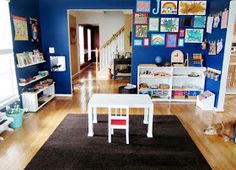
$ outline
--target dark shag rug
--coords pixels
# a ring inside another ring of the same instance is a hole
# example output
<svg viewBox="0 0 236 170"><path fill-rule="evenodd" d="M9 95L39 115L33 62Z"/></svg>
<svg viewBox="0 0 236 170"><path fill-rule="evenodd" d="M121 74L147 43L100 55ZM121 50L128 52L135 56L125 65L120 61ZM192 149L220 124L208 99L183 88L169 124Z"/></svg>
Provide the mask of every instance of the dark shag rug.
<svg viewBox="0 0 236 170"><path fill-rule="evenodd" d="M179 169L184 169L188 170L197 169L211 169L209 165L192 140L176 116L170 115L154 116L154 138L146 138L147 125L142 124L143 116L130 116L130 144L126 146L125 141L124 130L115 130L111 145L108 143L107 128L108 127L106 115L98 115L98 119L99 123L94 125L95 137L87 137L87 115L81 115L69 114L61 123L35 156L27 166L26 169L99 169Z"/></svg>

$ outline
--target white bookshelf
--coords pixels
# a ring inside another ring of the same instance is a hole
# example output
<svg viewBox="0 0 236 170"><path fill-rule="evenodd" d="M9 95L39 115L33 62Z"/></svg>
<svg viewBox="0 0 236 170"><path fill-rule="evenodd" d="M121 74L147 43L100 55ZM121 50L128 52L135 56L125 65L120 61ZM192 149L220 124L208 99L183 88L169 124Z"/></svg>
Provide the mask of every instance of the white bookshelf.
<svg viewBox="0 0 236 170"><path fill-rule="evenodd" d="M152 98L153 101L165 101L188 102L196 102L197 96L199 93L203 92L205 84L205 77L204 73L207 69L204 67L159 67L155 65L151 64L143 64L138 66L138 94L149 94ZM158 88L162 84L166 84L170 88L164 89ZM181 97L176 95L180 93L184 93ZM160 76L158 73L164 74L166 76ZM166 93L162 93L163 90ZM151 88L155 86L156 88ZM142 87L145 86L145 88Z"/></svg>
<svg viewBox="0 0 236 170"><path fill-rule="evenodd" d="M17 67L19 68L23 68L35 65L43 63L47 62L45 61L47 60L43 60L41 61L29 64L23 65L19 65L18 63Z"/></svg>
<svg viewBox="0 0 236 170"><path fill-rule="evenodd" d="M48 76L48 74L47 74L43 76L37 75L36 78L26 83L19 83L19 86L23 87L33 83L42 79Z"/></svg>

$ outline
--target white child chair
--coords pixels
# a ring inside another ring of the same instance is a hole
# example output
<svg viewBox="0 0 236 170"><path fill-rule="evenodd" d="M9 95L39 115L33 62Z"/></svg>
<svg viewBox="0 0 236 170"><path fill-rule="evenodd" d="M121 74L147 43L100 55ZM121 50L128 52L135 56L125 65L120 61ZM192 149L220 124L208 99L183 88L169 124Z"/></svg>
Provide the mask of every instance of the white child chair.
<svg viewBox="0 0 236 170"><path fill-rule="evenodd" d="M108 109L108 114L109 112L108 119L108 142L111 143L111 135L115 134L114 133L114 129L125 129L126 131L126 144L129 144L129 108L126 106L110 106Z"/></svg>

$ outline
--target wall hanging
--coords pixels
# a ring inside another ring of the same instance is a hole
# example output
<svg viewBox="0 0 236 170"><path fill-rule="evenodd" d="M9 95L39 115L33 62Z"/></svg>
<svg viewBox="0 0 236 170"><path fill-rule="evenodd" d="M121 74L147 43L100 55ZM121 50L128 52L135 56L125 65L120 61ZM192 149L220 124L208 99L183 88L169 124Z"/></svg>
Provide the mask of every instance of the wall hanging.
<svg viewBox="0 0 236 170"><path fill-rule="evenodd" d="M141 37L139 38L143 37L147 37L147 33L148 29L147 25L136 25L136 37Z"/></svg>
<svg viewBox="0 0 236 170"><path fill-rule="evenodd" d="M212 32L213 23L214 19L212 16L208 16L207 19L207 25L206 32L211 34Z"/></svg>
<svg viewBox="0 0 236 170"><path fill-rule="evenodd" d="M142 46L142 40L140 39L134 39L133 43L134 41L134 46Z"/></svg>
<svg viewBox="0 0 236 170"><path fill-rule="evenodd" d="M178 32L179 30L179 18L161 18L161 32Z"/></svg>
<svg viewBox="0 0 236 170"><path fill-rule="evenodd" d="M172 34L168 33L166 36L166 47L169 48L176 48L177 46L177 34Z"/></svg>
<svg viewBox="0 0 236 170"><path fill-rule="evenodd" d="M193 17L191 16L184 16L180 18L180 26L183 27L192 27L193 25Z"/></svg>
<svg viewBox="0 0 236 170"><path fill-rule="evenodd" d="M135 13L134 16L134 24L147 24L148 20L148 14L146 13Z"/></svg>
<svg viewBox="0 0 236 170"><path fill-rule="evenodd" d="M148 38L144 38L143 43L144 46L149 46L150 44L150 39Z"/></svg>
<svg viewBox="0 0 236 170"><path fill-rule="evenodd" d="M15 35L15 41L27 41L29 40L28 35L27 23L27 19L23 17L16 16L12 16L13 18L14 29Z"/></svg>
<svg viewBox="0 0 236 170"><path fill-rule="evenodd" d="M202 29L186 29L185 34L185 43L202 43L203 39L204 30Z"/></svg>
<svg viewBox="0 0 236 170"><path fill-rule="evenodd" d="M206 20L206 16L194 16L194 28L205 28Z"/></svg>
<svg viewBox="0 0 236 170"><path fill-rule="evenodd" d="M159 31L159 18L150 17L149 20L149 25L148 30L151 31Z"/></svg>
<svg viewBox="0 0 236 170"><path fill-rule="evenodd" d="M165 34L152 34L151 37L151 45L157 46L162 45L160 46L165 45Z"/></svg>
<svg viewBox="0 0 236 170"><path fill-rule="evenodd" d="M177 9L178 1L161 1L161 14L177 14L177 11L178 7Z"/></svg>
<svg viewBox="0 0 236 170"><path fill-rule="evenodd" d="M162 0L156 0L156 8L153 8L152 13L155 15L159 14L160 8L160 1Z"/></svg>
<svg viewBox="0 0 236 170"><path fill-rule="evenodd" d="M149 0L137 0L136 9L137 12L150 12L151 1Z"/></svg>
<svg viewBox="0 0 236 170"><path fill-rule="evenodd" d="M218 28L220 21L220 17L221 16L217 15L214 17L213 28Z"/></svg>
<svg viewBox="0 0 236 170"><path fill-rule="evenodd" d="M209 40L210 47L208 55L216 55L217 53L217 49L216 42L210 42Z"/></svg>
<svg viewBox="0 0 236 170"><path fill-rule="evenodd" d="M226 8L222 14L221 28L222 29L223 29L227 28L228 20L228 18L229 12Z"/></svg>
<svg viewBox="0 0 236 170"><path fill-rule="evenodd" d="M205 15L206 13L206 9L207 1L179 1L179 15Z"/></svg>
<svg viewBox="0 0 236 170"><path fill-rule="evenodd" d="M38 43L39 41L39 37L38 24L38 20L34 18L30 18L29 20L31 31L31 41L34 42Z"/></svg>
<svg viewBox="0 0 236 170"><path fill-rule="evenodd" d="M223 39L219 40L217 42L217 54L218 54L222 51L223 47Z"/></svg>
<svg viewBox="0 0 236 170"><path fill-rule="evenodd" d="M179 38L178 41L178 47L184 47L184 38Z"/></svg>

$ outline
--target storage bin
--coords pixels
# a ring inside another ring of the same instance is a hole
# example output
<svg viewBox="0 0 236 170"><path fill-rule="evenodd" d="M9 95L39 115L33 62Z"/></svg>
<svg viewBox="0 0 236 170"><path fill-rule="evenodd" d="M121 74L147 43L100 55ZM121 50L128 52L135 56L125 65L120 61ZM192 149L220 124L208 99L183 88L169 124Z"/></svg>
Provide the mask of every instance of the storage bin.
<svg viewBox="0 0 236 170"><path fill-rule="evenodd" d="M16 114L7 114L6 113L7 117L11 117L15 120L10 124L10 127L15 128L20 128L22 126L24 111L24 109L20 109L18 113Z"/></svg>

